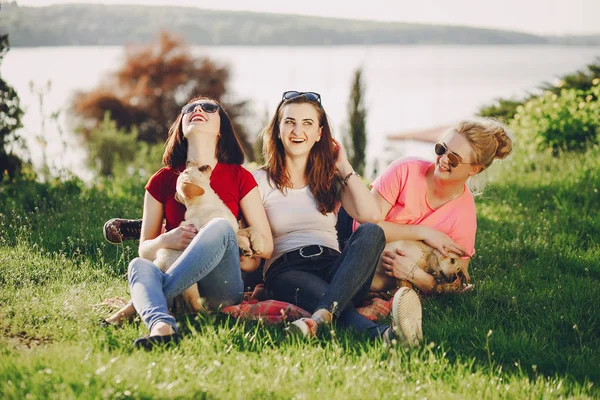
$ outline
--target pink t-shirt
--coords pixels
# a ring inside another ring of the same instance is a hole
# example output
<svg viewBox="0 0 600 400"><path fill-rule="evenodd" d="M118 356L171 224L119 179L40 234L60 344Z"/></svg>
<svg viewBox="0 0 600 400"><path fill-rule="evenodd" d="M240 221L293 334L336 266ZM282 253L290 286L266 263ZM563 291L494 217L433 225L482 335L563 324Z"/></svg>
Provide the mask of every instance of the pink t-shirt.
<svg viewBox="0 0 600 400"><path fill-rule="evenodd" d="M451 238L465 249L469 257L473 256L475 252L475 240L477 225L475 204L472 194L466 185L462 195L434 210L429 205L426 198L427 189L425 177L427 170L434 164L430 161L409 157L396 160L373 182L372 186L392 207L386 217L385 221L409 225L425 225L447 234Z"/></svg>

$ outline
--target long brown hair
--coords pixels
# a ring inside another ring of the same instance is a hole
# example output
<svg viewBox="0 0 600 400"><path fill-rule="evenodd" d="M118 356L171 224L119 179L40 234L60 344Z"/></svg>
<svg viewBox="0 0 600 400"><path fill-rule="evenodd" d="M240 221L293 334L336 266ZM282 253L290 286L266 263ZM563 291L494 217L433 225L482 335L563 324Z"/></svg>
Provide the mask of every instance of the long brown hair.
<svg viewBox="0 0 600 400"><path fill-rule="evenodd" d="M322 129L321 138L311 149L309 154L305 172L310 190L316 200L318 210L324 214L331 212L336 208L338 200L335 164L336 156L334 150L330 125L325 111L319 102L309 100L304 96L299 96L288 100L282 100L279 104L273 117L266 128L261 133L263 140L263 155L265 162L263 169L267 172L267 176L273 181L277 189L283 191L292 187L289 174L286 169L285 162L285 149L279 137L280 132L279 127L282 114L282 108L286 105L294 103L308 103L314 106L319 116L319 124Z"/></svg>
<svg viewBox="0 0 600 400"><path fill-rule="evenodd" d="M195 101L204 99L213 101L219 106L220 124L220 133L215 150L215 155L219 163L236 164L241 165L244 161L244 152L234 129L230 118L223 106L217 101L208 97L202 96L196 96L186 104L189 104ZM183 136L182 124L183 114L180 112L174 123L170 127L162 160L163 166L177 167L185 164L187 160L188 140Z"/></svg>

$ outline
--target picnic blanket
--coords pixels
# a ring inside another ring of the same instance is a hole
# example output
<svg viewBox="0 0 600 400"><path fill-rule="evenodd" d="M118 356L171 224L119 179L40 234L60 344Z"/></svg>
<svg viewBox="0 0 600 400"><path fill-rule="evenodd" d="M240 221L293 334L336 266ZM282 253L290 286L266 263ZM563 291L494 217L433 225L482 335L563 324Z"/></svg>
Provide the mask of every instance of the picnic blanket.
<svg viewBox="0 0 600 400"><path fill-rule="evenodd" d="M264 291L264 285L260 284L251 292L244 293L244 300L239 304L226 307L219 311L226 313L238 318L253 320L259 320L271 324L290 322L303 317L310 317L311 313L293 304L281 301L266 299ZM377 320L387 316L391 309L391 295L382 293L371 293L362 306L357 308L358 312L370 320ZM121 297L112 297L104 300L100 305L109 307L115 309L119 309L127 304L127 300ZM182 315L190 312L181 304L172 307L171 311L176 315Z"/></svg>
<svg viewBox="0 0 600 400"><path fill-rule="evenodd" d="M309 317L311 314L307 311L293 304L281 301L265 299L264 290L264 285L260 284L255 288L253 292L246 292L243 303L223 308L221 311L232 315L237 318L244 318L254 320L262 320L269 323L279 323L287 321L292 321L304 317ZM376 293L372 293L362 306L356 310L367 318L374 321L387 316L391 309L391 297L384 294Z"/></svg>

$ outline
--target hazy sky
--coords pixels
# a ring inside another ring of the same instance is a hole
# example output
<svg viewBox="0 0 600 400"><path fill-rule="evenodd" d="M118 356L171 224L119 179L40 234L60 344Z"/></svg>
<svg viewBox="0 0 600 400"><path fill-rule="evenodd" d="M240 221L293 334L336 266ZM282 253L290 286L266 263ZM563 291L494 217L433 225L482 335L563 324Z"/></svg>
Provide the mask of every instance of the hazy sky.
<svg viewBox="0 0 600 400"><path fill-rule="evenodd" d="M220 0L216 1L174 0L77 1L73 0L18 0L19 5L40 6L62 3L85 3L171 5L193 6L224 10L244 10L260 12L313 15L344 18L460 25L507 29L540 34L562 35L569 34L600 34L600 0L344 0Z"/></svg>

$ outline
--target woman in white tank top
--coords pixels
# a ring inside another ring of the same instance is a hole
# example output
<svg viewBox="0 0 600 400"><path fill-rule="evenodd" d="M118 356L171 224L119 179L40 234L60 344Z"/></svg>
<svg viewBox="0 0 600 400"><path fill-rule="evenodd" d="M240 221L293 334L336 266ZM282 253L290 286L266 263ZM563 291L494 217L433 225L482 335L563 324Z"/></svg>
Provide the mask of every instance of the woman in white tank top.
<svg viewBox="0 0 600 400"><path fill-rule="evenodd" d="M313 313L311 317L294 321L289 328L290 332L306 336L315 336L320 326L335 321L341 326L351 327L372 337L412 345L420 344L422 340L421 325L421 305L417 294L411 290L399 290L394 298L392 327L379 325L362 316L355 309L364 299L368 291L377 263L385 244L384 233L378 225L381 213L379 206L350 164L343 148L332 136L330 126L319 93L290 91L284 93L273 118L263 132L265 167L255 174L274 239L273 257L266 264L264 273L267 295L275 299L295 304ZM361 224L348 241L340 253L335 226L340 205Z"/></svg>

